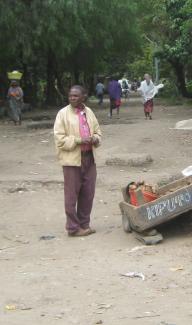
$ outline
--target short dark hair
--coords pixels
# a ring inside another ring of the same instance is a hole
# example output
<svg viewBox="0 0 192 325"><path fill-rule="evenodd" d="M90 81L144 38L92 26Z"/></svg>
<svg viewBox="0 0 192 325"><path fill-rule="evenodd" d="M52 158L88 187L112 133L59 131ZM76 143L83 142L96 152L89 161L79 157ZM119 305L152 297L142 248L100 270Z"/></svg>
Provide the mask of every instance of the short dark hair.
<svg viewBox="0 0 192 325"><path fill-rule="evenodd" d="M74 85L70 88L70 92L72 89L76 89L80 91L82 95L86 95L87 93L86 89L82 86L80 85Z"/></svg>

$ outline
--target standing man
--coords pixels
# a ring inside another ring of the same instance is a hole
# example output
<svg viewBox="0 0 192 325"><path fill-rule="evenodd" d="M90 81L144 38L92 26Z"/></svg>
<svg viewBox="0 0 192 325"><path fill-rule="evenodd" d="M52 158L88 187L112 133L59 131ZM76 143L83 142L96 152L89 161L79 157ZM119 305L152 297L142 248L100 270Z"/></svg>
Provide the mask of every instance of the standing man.
<svg viewBox="0 0 192 325"><path fill-rule="evenodd" d="M103 101L104 92L105 88L102 82L101 83L100 79L96 86L96 96L97 96L99 100L98 105L102 105Z"/></svg>
<svg viewBox="0 0 192 325"><path fill-rule="evenodd" d="M90 228L90 218L95 190L96 176L95 149L101 144L101 131L97 120L91 109L84 105L84 102L86 95L85 89L79 85L71 87L69 94L69 105L60 110L57 115L54 126L54 135L57 153L59 161L63 168L64 178L64 187L65 211L67 219L66 223L66 227L69 236L86 236L94 233L96 231Z"/></svg>
<svg viewBox="0 0 192 325"><path fill-rule="evenodd" d="M109 83L108 88L108 89L110 100L110 113L109 115L111 119L112 117L112 115L113 109L117 109L117 113L119 116L119 111L121 102L121 98L122 92L120 83L114 78L113 77Z"/></svg>

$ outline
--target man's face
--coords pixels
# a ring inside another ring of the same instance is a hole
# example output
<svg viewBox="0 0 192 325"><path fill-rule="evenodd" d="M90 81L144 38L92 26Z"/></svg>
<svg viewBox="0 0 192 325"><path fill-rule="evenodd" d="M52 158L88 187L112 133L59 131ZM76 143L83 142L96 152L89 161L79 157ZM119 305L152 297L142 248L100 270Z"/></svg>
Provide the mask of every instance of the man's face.
<svg viewBox="0 0 192 325"><path fill-rule="evenodd" d="M84 102L85 97L82 93L80 89L74 88L72 88L69 93L69 100L70 104L74 107L77 107Z"/></svg>
<svg viewBox="0 0 192 325"><path fill-rule="evenodd" d="M16 87L17 86L17 82L14 82L14 80L11 84L12 87Z"/></svg>
<svg viewBox="0 0 192 325"><path fill-rule="evenodd" d="M151 82L150 81L150 76L147 74L145 74L144 77L147 83Z"/></svg>

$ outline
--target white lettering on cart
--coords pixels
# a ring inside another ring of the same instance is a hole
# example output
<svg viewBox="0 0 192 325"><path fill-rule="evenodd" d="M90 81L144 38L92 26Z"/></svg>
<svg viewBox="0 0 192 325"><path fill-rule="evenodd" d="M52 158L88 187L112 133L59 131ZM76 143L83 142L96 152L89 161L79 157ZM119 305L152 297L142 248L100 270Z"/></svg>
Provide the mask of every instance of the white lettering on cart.
<svg viewBox="0 0 192 325"><path fill-rule="evenodd" d="M191 194L187 191L184 193L182 193L175 196L169 199L163 200L159 202L158 203L146 208L147 212L147 216L148 220L154 219L163 215L163 213L169 212L171 213L175 211L178 207L182 207L190 204L192 202L191 198L192 200Z"/></svg>

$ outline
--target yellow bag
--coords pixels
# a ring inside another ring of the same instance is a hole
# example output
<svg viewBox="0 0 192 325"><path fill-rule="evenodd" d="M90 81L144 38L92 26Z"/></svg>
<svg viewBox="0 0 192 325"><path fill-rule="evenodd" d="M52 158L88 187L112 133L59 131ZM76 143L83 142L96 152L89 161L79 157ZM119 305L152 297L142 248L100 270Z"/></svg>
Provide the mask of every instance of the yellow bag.
<svg viewBox="0 0 192 325"><path fill-rule="evenodd" d="M17 71L11 71L13 72L8 72L8 79L13 80L20 80L21 79L23 74L21 72Z"/></svg>

